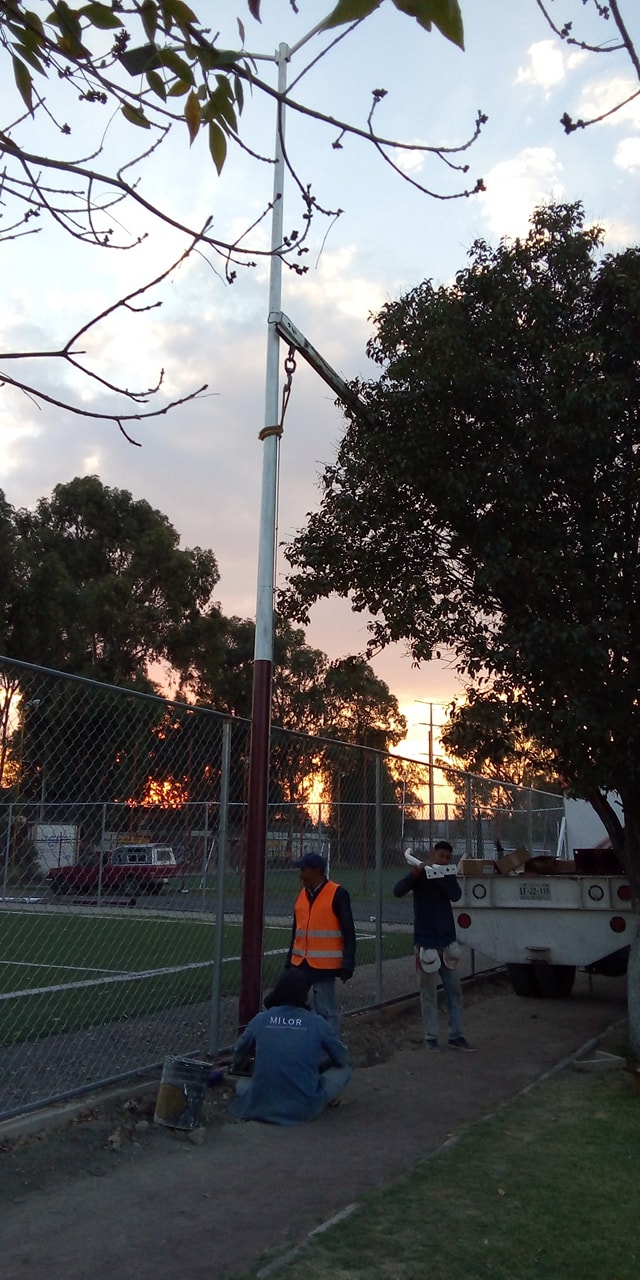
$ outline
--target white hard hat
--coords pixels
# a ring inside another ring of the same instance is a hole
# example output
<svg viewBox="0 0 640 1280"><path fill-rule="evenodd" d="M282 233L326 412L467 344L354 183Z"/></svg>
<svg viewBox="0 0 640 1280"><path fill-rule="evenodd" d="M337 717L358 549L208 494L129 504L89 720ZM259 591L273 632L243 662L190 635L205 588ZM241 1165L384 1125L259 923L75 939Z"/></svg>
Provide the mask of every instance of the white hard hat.
<svg viewBox="0 0 640 1280"><path fill-rule="evenodd" d="M441 964L440 957L437 950L426 948L419 948L419 959L420 965L423 971L429 973L435 972L440 968Z"/></svg>
<svg viewBox="0 0 640 1280"><path fill-rule="evenodd" d="M462 949L457 939L446 946L443 950L443 961L446 967L450 969L456 968L462 956Z"/></svg>

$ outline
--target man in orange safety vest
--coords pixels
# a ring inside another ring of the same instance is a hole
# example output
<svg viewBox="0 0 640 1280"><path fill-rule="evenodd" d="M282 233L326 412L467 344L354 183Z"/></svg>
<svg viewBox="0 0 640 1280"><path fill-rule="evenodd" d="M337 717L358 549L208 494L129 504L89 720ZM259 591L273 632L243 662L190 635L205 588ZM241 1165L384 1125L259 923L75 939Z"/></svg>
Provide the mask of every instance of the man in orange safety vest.
<svg viewBox="0 0 640 1280"><path fill-rule="evenodd" d="M354 975L356 945L355 930L349 894L344 887L326 877L326 860L319 854L309 853L290 865L300 871L301 888L294 905L294 917L291 941L284 968L295 966L305 972L311 985L315 1012L326 1018L337 1035L340 1021L336 998L335 981L338 976L345 983Z"/></svg>

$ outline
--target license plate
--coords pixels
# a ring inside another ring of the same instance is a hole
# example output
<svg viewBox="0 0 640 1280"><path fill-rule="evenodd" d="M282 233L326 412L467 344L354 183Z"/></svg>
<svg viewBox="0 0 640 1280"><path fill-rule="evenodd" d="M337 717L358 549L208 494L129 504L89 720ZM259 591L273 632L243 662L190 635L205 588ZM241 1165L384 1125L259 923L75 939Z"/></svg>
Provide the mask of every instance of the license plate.
<svg viewBox="0 0 640 1280"><path fill-rule="evenodd" d="M520 887L520 897L528 899L550 899L550 884L522 884Z"/></svg>

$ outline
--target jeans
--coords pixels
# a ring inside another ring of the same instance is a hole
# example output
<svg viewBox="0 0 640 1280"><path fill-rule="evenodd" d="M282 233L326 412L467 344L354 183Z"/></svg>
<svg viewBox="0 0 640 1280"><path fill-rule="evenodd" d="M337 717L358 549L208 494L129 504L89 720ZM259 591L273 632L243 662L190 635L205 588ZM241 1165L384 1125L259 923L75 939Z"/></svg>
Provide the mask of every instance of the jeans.
<svg viewBox="0 0 640 1280"><path fill-rule="evenodd" d="M348 1064L343 1067L331 1065L321 1069L321 1080L325 1101L325 1106L329 1105L343 1090L349 1082L352 1076L352 1066ZM252 1085L252 1078L241 1077L234 1083L237 1098L243 1097L250 1089Z"/></svg>
<svg viewBox="0 0 640 1280"><path fill-rule="evenodd" d="M313 1010L328 1022L338 1036L340 1029L340 1013L337 1005L336 994L336 977L332 975L326 978L318 979L314 978L312 988Z"/></svg>
<svg viewBox="0 0 640 1280"><path fill-rule="evenodd" d="M451 970L443 964L437 972L426 973L417 965L420 985L420 1000L425 1036L429 1040L438 1040L438 985L441 980L446 1000L448 1017L449 1039L455 1039L463 1034L462 1023L462 992L460 978L456 970Z"/></svg>

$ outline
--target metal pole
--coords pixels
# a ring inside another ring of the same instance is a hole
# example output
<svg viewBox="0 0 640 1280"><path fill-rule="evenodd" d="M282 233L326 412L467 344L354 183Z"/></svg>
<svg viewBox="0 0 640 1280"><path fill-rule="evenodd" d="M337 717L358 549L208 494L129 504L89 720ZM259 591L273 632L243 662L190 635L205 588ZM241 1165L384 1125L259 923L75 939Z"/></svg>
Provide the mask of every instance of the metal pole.
<svg viewBox="0 0 640 1280"><path fill-rule="evenodd" d="M375 975L376 1002L381 1005L383 996L383 948L382 925L382 863L383 841L382 818L382 760L381 755L378 751L375 761L375 913L376 920Z"/></svg>
<svg viewBox="0 0 640 1280"><path fill-rule="evenodd" d="M465 817L466 857L473 858L473 829L472 806L472 776L466 773L465 778L466 804Z"/></svg>
<svg viewBox="0 0 640 1280"><path fill-rule="evenodd" d="M239 1010L239 1024L241 1028L257 1013L261 1005L264 898L268 801L270 730L273 656L273 630L278 460L281 429L279 409L279 338L274 324L269 324L267 334L265 401L265 425L261 435L264 446L259 541L251 737L249 771L246 869L245 879ZM269 298L269 314L280 312L281 302L284 166L282 143L284 128L284 107L279 104L275 151ZM279 95L285 94L288 46L281 43L277 55Z"/></svg>
<svg viewBox="0 0 640 1280"><path fill-rule="evenodd" d="M221 780L219 806L218 838L217 842L215 932L211 1001L209 1054L214 1057L219 1050L221 994L222 986L221 978L223 953L225 881L229 807L231 743L232 723L226 720L223 725Z"/></svg>
<svg viewBox="0 0 640 1280"><path fill-rule="evenodd" d="M7 833L6 831L5 852L3 876L2 898L6 900L8 888L8 877L10 860L11 844L11 839L13 824L13 805L10 801L8 808Z"/></svg>
<svg viewBox="0 0 640 1280"><path fill-rule="evenodd" d="M428 741L429 749L429 839L430 849L433 850L434 805L434 780L433 771L434 765L433 742L433 703L429 702L429 737Z"/></svg>

